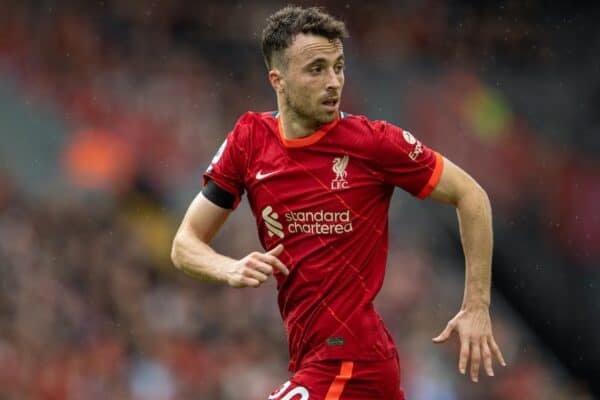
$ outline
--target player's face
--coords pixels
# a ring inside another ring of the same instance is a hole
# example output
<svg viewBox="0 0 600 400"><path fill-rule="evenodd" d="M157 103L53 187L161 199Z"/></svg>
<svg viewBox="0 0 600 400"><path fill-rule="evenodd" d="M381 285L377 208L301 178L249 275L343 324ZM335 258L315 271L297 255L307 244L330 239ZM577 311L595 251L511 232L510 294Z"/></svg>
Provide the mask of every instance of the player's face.
<svg viewBox="0 0 600 400"><path fill-rule="evenodd" d="M343 47L340 40L329 40L323 37L309 34L298 34L290 47L286 49L287 65L282 79L284 87L282 94L287 107L294 114L307 122L319 125L331 122L337 117L344 81L344 62Z"/></svg>

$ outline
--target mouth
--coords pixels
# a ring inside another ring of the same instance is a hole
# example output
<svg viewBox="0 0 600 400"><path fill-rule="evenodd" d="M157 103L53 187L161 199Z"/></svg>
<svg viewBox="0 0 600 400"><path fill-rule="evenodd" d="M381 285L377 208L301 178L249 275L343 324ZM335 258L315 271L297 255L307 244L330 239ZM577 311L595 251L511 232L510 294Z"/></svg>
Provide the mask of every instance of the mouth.
<svg viewBox="0 0 600 400"><path fill-rule="evenodd" d="M336 110L339 103L339 98L328 98L321 103L323 107L330 111L334 111Z"/></svg>

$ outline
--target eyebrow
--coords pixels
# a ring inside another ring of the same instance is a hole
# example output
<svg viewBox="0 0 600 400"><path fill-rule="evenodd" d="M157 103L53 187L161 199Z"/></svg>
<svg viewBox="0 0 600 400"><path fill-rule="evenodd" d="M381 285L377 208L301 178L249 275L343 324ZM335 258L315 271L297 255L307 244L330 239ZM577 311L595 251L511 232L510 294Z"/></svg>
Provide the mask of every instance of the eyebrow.
<svg viewBox="0 0 600 400"><path fill-rule="evenodd" d="M326 62L329 60L323 57L319 57L319 58L314 59L309 62L308 62L304 65L307 66L318 63ZM345 58L343 54L341 54L341 55L337 57L334 63L336 63L340 61L345 61Z"/></svg>

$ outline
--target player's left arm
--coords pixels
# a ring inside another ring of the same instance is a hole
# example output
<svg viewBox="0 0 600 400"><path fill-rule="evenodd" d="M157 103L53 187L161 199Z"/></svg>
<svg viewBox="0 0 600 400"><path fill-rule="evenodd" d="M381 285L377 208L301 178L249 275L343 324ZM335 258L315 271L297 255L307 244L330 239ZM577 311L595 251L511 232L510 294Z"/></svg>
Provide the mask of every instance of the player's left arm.
<svg viewBox="0 0 600 400"><path fill-rule="evenodd" d="M487 194L476 181L458 166L444 158L443 171L437 184L429 196L432 200L456 206L462 245L465 257L465 289L461 309L449 322L440 335L432 340L436 343L445 342L455 330L460 340L459 370L463 375L466 371L467 363L470 357L470 375L474 383L478 381L480 364L482 360L487 374L493 377L492 354L504 366L506 365L501 352L493 336L489 311L491 279L491 265L493 241L491 207Z"/></svg>

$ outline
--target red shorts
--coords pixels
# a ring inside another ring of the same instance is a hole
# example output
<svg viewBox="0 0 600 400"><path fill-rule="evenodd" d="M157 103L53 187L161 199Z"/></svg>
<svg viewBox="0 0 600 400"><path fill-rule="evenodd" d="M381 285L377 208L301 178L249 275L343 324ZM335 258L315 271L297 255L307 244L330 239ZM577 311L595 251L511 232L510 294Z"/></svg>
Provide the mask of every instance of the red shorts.
<svg viewBox="0 0 600 400"><path fill-rule="evenodd" d="M269 400L404 400L404 394L400 387L400 371L398 359L394 357L383 361L327 361L312 363L298 370L290 379L268 397Z"/></svg>

